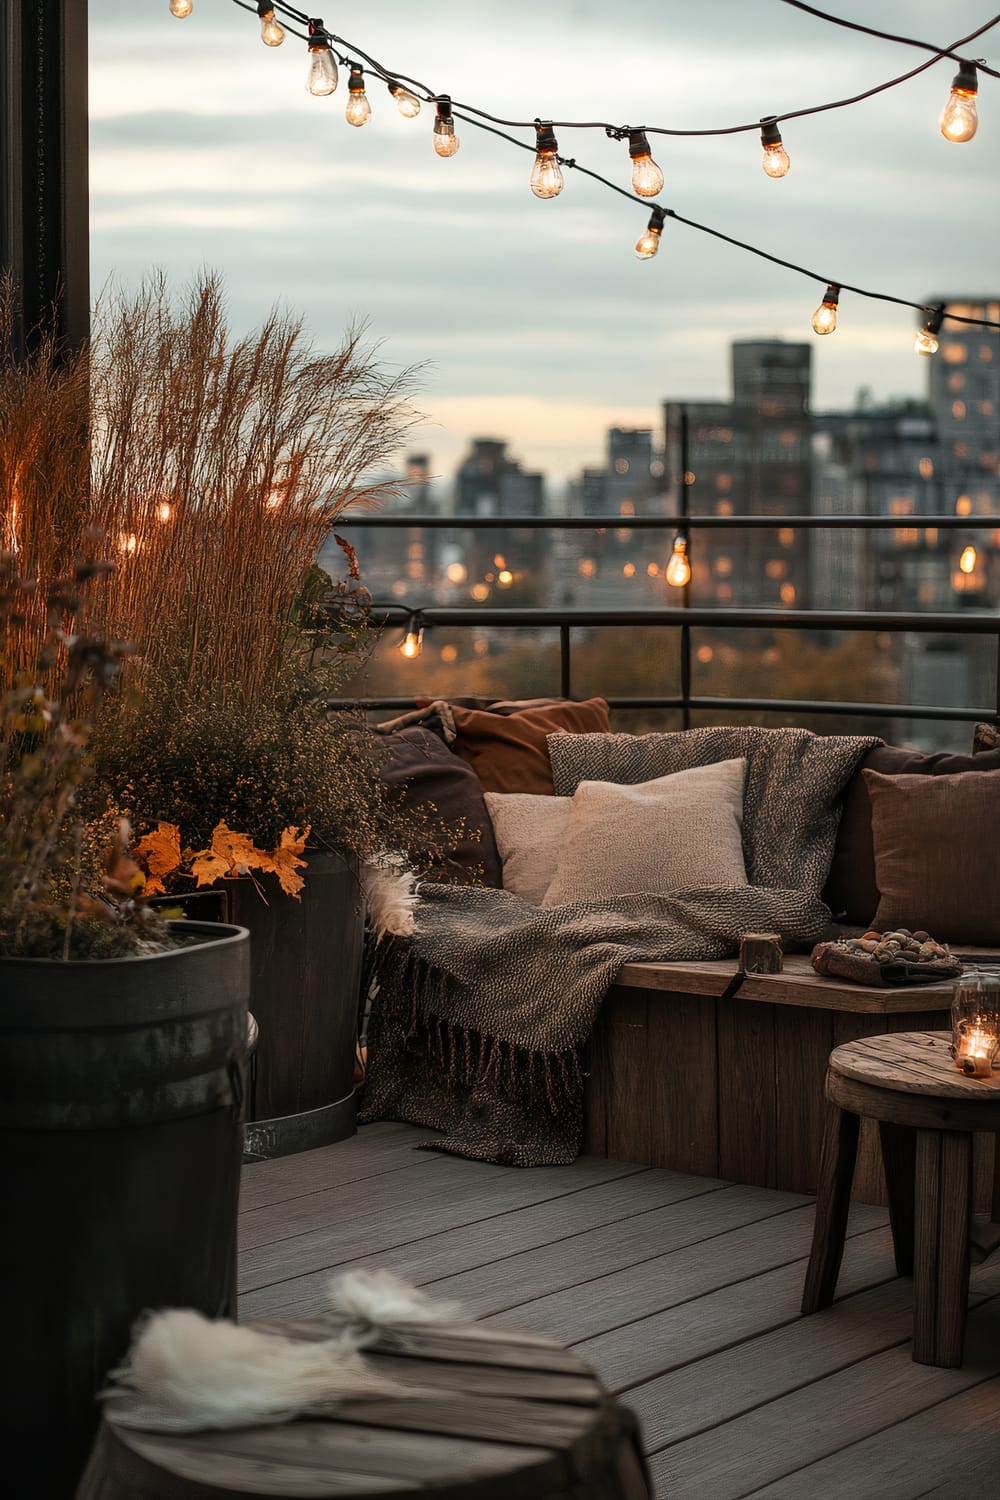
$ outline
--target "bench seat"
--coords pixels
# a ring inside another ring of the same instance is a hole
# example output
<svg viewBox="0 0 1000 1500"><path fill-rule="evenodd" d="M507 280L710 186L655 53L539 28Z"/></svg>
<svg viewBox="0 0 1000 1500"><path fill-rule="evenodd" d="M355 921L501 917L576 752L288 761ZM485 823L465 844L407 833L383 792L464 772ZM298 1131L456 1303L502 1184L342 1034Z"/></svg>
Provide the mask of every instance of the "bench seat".
<svg viewBox="0 0 1000 1500"><path fill-rule="evenodd" d="M749 1184L807 1193L816 1191L824 1115L823 1083L829 1054L840 1043L889 1031L949 1029L950 984L887 989L861 986L815 974L807 955L789 954L780 975L747 975L733 998L723 997L737 970L736 958L709 962L647 963L625 965L606 1000L589 1044L583 1149L589 1153ZM863 1129L853 1196L865 1202L885 1202L877 1129ZM993 1137L980 1137L976 1149L977 1207L987 1211L993 1191ZM1000 949L975 955L1000 964Z"/></svg>

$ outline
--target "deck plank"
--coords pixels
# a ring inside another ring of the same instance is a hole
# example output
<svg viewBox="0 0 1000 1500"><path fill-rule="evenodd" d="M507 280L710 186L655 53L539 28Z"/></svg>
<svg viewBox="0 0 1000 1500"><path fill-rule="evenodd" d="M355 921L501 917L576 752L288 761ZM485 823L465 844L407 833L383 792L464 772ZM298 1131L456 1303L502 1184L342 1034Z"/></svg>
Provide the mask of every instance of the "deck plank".
<svg viewBox="0 0 1000 1500"><path fill-rule="evenodd" d="M400 1124L386 1122L361 1127L356 1135L333 1145L252 1164L244 1171L241 1184L240 1213L283 1202L300 1195L314 1192L319 1188L348 1184L426 1161L427 1154L417 1149L421 1142L435 1140L437 1132Z"/></svg>

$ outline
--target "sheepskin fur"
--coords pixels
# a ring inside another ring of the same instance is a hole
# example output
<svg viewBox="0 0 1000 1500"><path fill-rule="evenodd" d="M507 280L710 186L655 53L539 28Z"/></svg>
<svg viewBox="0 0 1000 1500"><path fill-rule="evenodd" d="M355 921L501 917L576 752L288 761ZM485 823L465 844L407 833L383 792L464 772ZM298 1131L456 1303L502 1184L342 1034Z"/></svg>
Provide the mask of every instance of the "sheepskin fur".
<svg viewBox="0 0 1000 1500"><path fill-rule="evenodd" d="M363 866L361 880L369 920L378 940L388 936L410 937L415 929L414 909L417 901L417 877L405 864L402 855L386 854Z"/></svg>
<svg viewBox="0 0 1000 1500"><path fill-rule="evenodd" d="M466 1317L460 1303L434 1299L425 1292L387 1271L358 1269L341 1273L332 1279L328 1289L332 1307L350 1319L350 1326L361 1344L368 1344L385 1335L401 1332L415 1325L440 1325L465 1321Z"/></svg>

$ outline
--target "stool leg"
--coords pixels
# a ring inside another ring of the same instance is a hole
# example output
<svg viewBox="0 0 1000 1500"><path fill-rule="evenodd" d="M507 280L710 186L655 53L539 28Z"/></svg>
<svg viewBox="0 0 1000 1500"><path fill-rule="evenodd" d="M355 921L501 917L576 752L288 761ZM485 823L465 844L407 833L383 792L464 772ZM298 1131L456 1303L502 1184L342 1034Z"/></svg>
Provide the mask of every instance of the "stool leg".
<svg viewBox="0 0 1000 1500"><path fill-rule="evenodd" d="M832 1104L828 1104L822 1152L812 1246L807 1270L801 1310L806 1315L832 1304L843 1253L850 1202L850 1191L855 1167L860 1123L859 1117Z"/></svg>
<svg viewBox="0 0 1000 1500"><path fill-rule="evenodd" d="M912 1276L914 1259L914 1196L916 1139L914 1129L882 1121L878 1124L887 1191L897 1273L901 1276Z"/></svg>
<svg viewBox="0 0 1000 1500"><path fill-rule="evenodd" d="M913 1361L950 1368L961 1364L967 1313L969 1265L968 1248L972 1191L972 1136L965 1132L918 1130L916 1148L916 1184Z"/></svg>

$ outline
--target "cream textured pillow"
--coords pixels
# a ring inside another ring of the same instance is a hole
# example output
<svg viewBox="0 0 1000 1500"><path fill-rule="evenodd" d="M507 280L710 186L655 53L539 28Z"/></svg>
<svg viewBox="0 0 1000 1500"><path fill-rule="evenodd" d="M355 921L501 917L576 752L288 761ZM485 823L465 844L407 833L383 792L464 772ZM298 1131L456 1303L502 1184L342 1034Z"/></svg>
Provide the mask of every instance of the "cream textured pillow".
<svg viewBox="0 0 1000 1500"><path fill-rule="evenodd" d="M576 790L556 873L541 903L545 907L578 900L591 901L637 892L665 895L696 886L737 886L747 884L741 837L746 760L742 758L691 768L636 785L583 781Z"/></svg>
<svg viewBox="0 0 1000 1500"><path fill-rule="evenodd" d="M572 798L538 794L485 792L484 797L503 867L502 885L529 904L539 905L556 871L560 846L569 825Z"/></svg>

